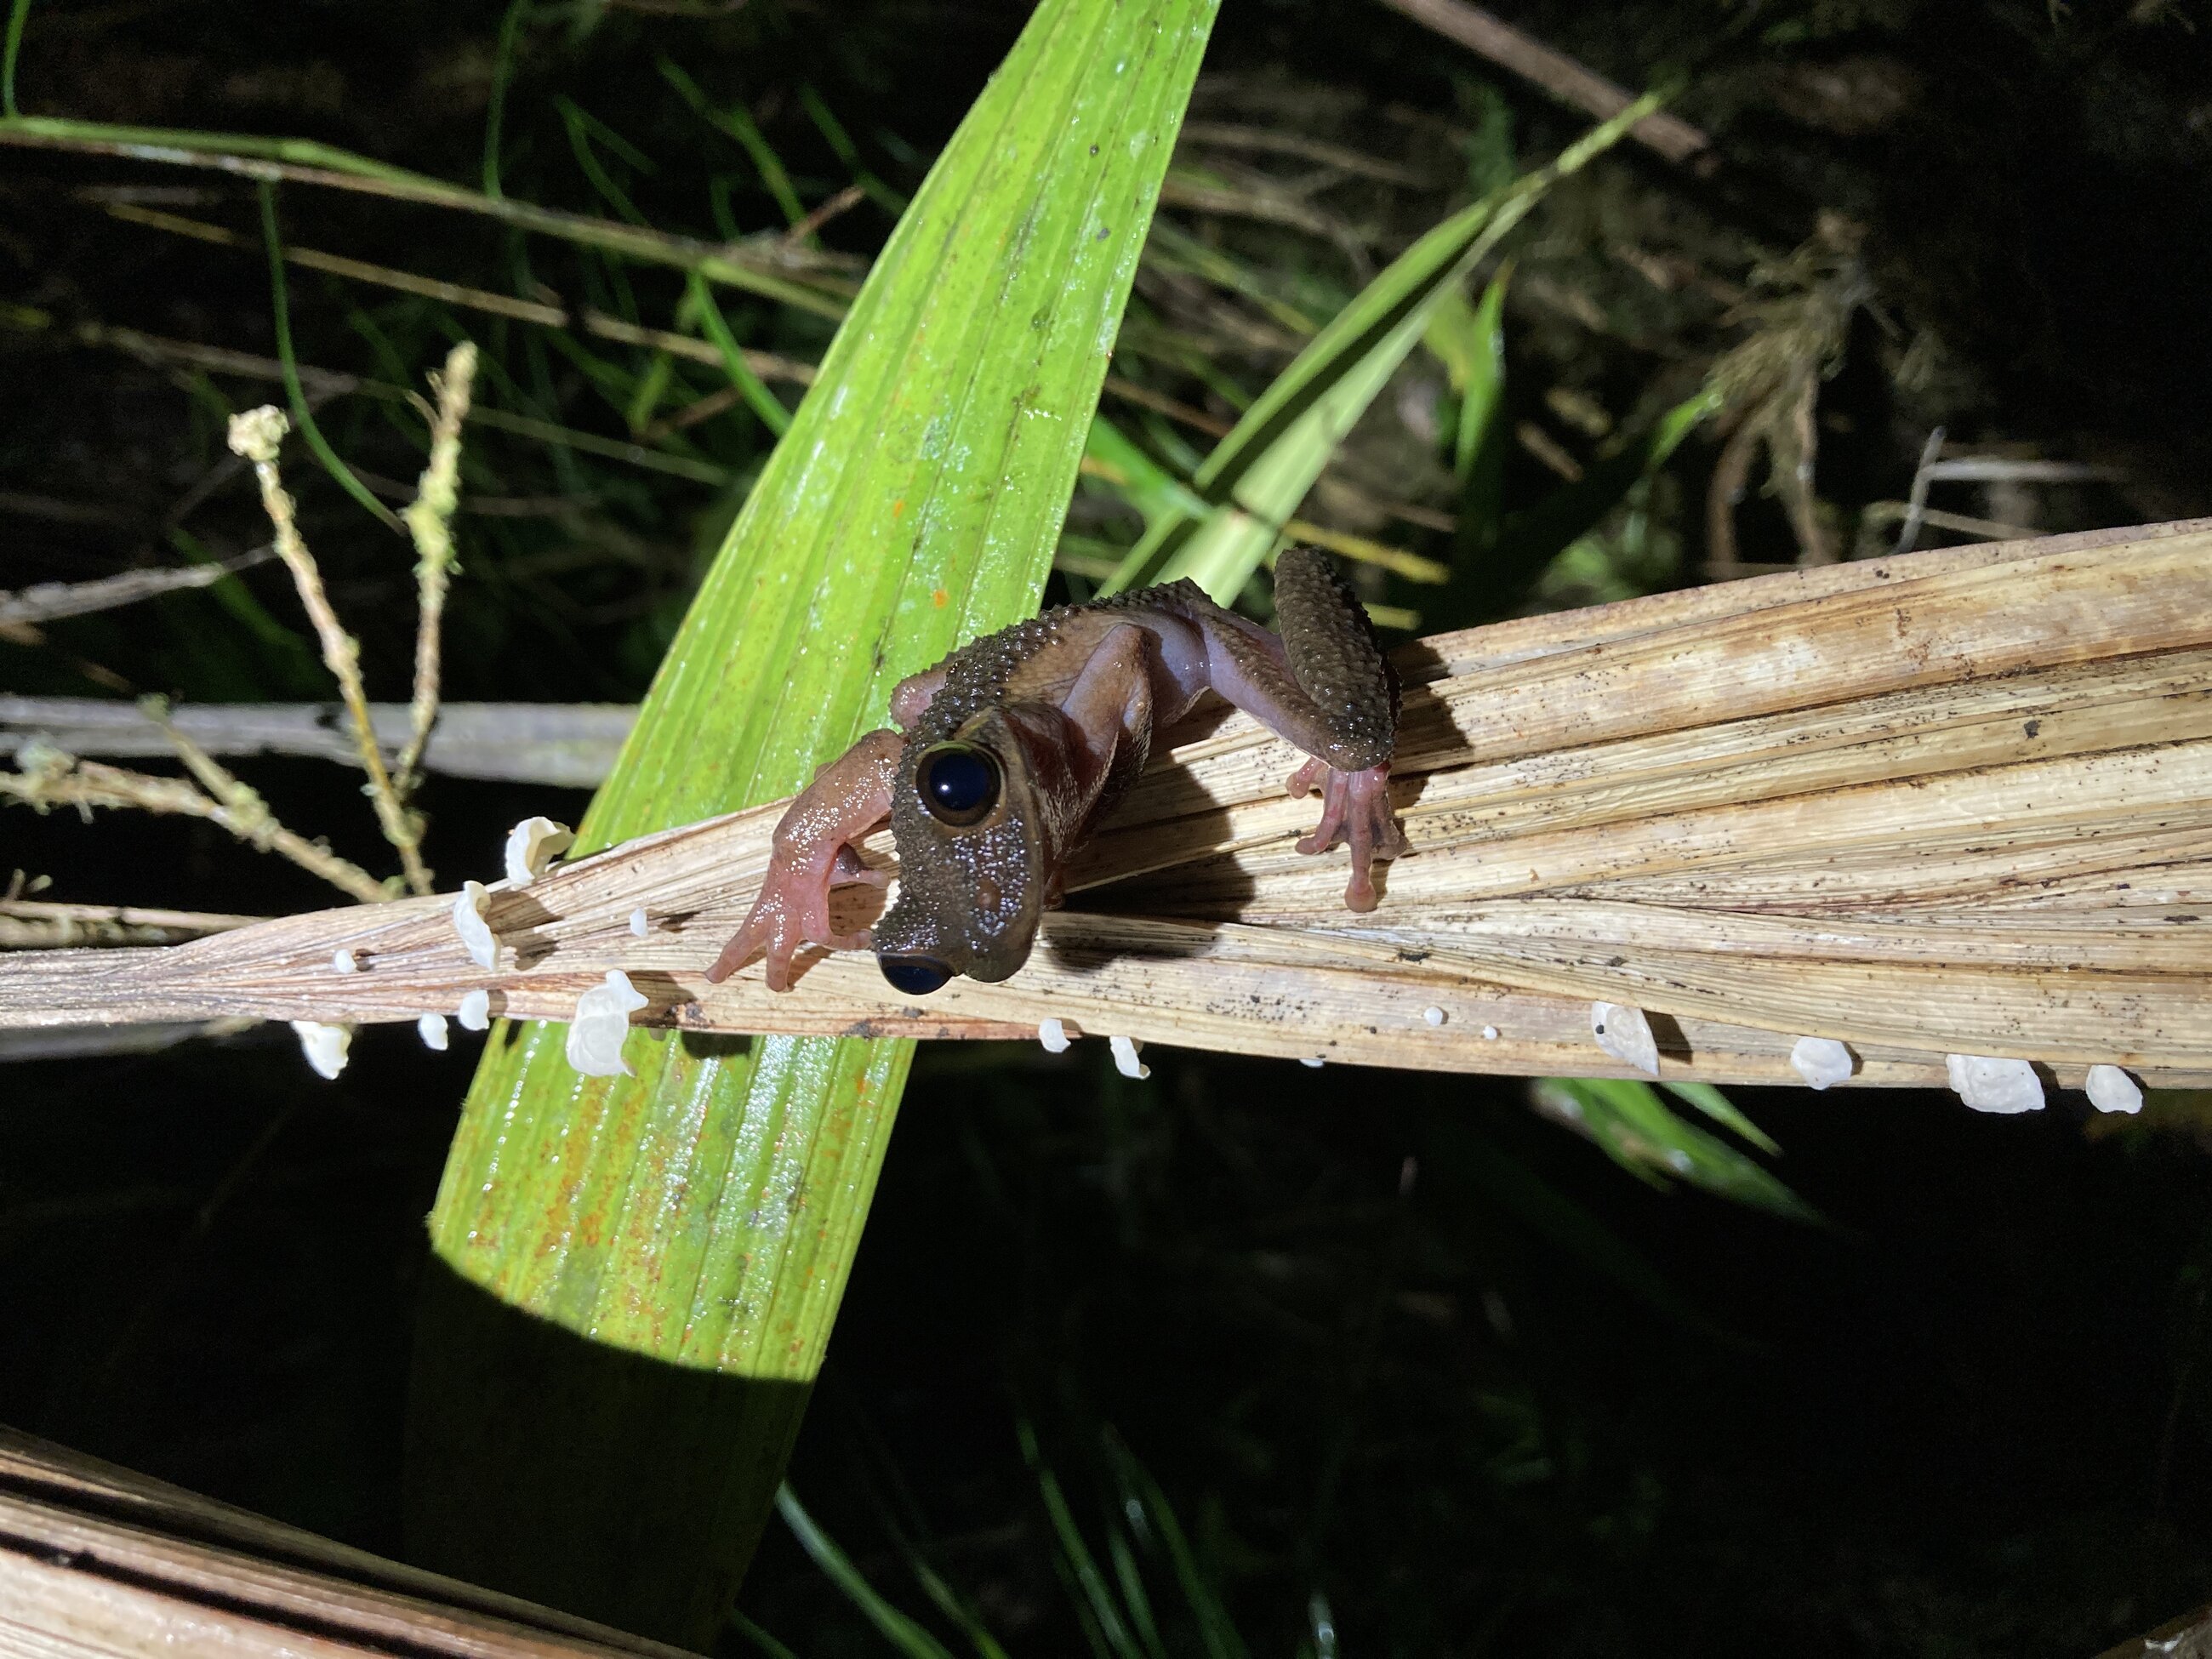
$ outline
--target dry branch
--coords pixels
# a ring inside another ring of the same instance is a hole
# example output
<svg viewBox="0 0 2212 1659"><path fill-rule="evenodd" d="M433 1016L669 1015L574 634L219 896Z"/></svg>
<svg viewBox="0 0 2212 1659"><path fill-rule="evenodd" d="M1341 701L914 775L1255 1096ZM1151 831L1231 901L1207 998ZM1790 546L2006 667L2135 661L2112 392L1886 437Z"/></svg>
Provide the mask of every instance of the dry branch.
<svg viewBox="0 0 2212 1659"><path fill-rule="evenodd" d="M153 568L125 571L116 575L78 583L45 583L11 592L0 591L0 626L29 624L119 608L167 592L208 586L228 575L260 563L274 555L274 546L266 546L216 562L179 568Z"/></svg>
<svg viewBox="0 0 2212 1659"><path fill-rule="evenodd" d="M90 1657L195 1652L257 1657L412 1655L418 1659L682 1659L678 1650L514 1598L399 1565L0 1428L0 1651Z"/></svg>
<svg viewBox="0 0 2212 1659"><path fill-rule="evenodd" d="M442 703L421 764L424 769L450 776L590 788L604 780L636 715L631 704ZM231 758L270 753L360 764L341 703L303 704L188 704L171 709L173 726L208 754ZM81 757L143 758L174 752L158 726L133 702L108 699L0 696L0 757L38 743ZM371 724L380 746L398 750L410 735L411 712L408 704L369 704Z"/></svg>
<svg viewBox="0 0 2212 1659"><path fill-rule="evenodd" d="M1382 0L1383 3L1601 120L1609 119L1633 101L1632 94L1571 58L1465 0ZM1630 137L1671 161L1680 163L1710 160L1710 141L1703 131L1680 118L1662 112L1644 117L1631 131Z"/></svg>
<svg viewBox="0 0 2212 1659"><path fill-rule="evenodd" d="M1664 1077L1794 1082L1785 1058L1796 1035L1836 1036L1858 1053L1861 1084L1940 1083L1946 1052L2016 1056L2045 1063L2064 1084L2105 1061L2172 1084L2212 1081L2212 520L1832 566L1444 635L1399 653L1408 691L1395 790L1416 854L1391 868L1382 908L1363 917L1341 909L1342 862L1292 852L1313 809L1281 793L1292 751L1241 715L1190 735L1155 766L1072 873L1073 907L1050 917L1032 963L1001 986L958 981L916 1006L888 990L865 955L819 959L788 997L767 994L755 969L713 988L700 975L744 912L765 864L777 805L663 832L490 896L499 968L471 966L440 898L283 919L164 951L64 951L0 967L0 1026L252 1016L362 1022L451 1012L467 990L489 988L495 1013L559 1020L609 969L621 968L652 1001L641 1021L704 1031L861 1032L969 1037L1027 1036L1048 1016L1089 1035L1364 1063L1522 1073L1618 1072L1589 1042L1588 1004L1601 998L1658 1015ZM344 946L362 971L331 969Z"/></svg>

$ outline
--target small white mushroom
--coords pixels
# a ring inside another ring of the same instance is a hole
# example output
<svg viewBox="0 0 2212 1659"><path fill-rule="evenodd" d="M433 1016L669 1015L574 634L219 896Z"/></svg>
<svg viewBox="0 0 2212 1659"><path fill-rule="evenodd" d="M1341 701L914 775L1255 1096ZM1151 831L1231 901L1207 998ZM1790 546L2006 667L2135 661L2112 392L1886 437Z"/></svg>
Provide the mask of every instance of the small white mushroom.
<svg viewBox="0 0 2212 1659"><path fill-rule="evenodd" d="M574 845L575 835L569 827L541 816L533 816L514 825L505 842L504 860L507 878L513 887L525 887L545 871L554 858Z"/></svg>
<svg viewBox="0 0 2212 1659"><path fill-rule="evenodd" d="M331 965L334 970L341 974L355 974L360 970L353 951L343 948L335 951L331 959Z"/></svg>
<svg viewBox="0 0 2212 1659"><path fill-rule="evenodd" d="M295 1020L290 1023L299 1039L307 1063L316 1073L325 1079L335 1080L346 1067L353 1030L350 1026Z"/></svg>
<svg viewBox="0 0 2212 1659"><path fill-rule="evenodd" d="M1127 1036L1116 1035L1109 1038L1109 1045L1116 1070L1122 1075L1138 1080L1142 1080L1151 1076L1151 1068L1141 1062L1139 1056L1142 1045L1140 1042Z"/></svg>
<svg viewBox="0 0 2212 1659"><path fill-rule="evenodd" d="M2027 1061L2017 1059L1955 1054L1948 1054L1945 1060L1949 1084L1966 1105L1973 1109L1993 1114L2011 1115L2042 1109L2045 1103L2042 1084Z"/></svg>
<svg viewBox="0 0 2212 1659"><path fill-rule="evenodd" d="M1055 1017L1041 1020L1037 1029L1038 1040L1044 1049L1048 1053L1056 1054L1066 1052L1072 1044L1062 1021Z"/></svg>
<svg viewBox="0 0 2212 1659"><path fill-rule="evenodd" d="M462 892L455 900L451 911L454 926L471 957L480 968L491 969L496 965L496 942L484 915L489 891L482 882L465 881Z"/></svg>
<svg viewBox="0 0 2212 1659"><path fill-rule="evenodd" d="M629 920L629 931L635 937L644 938L648 936L650 924L647 911L641 906L634 909Z"/></svg>
<svg viewBox="0 0 2212 1659"><path fill-rule="evenodd" d="M1300 1057L1300 1065L1313 1069L1321 1069L1325 1064L1325 1057L1318 1055Z"/></svg>
<svg viewBox="0 0 2212 1659"><path fill-rule="evenodd" d="M1832 1038L1806 1036L1796 1039L1790 1055L1790 1065L1809 1088L1821 1091L1849 1079L1854 1068L1853 1058L1844 1042Z"/></svg>
<svg viewBox="0 0 2212 1659"><path fill-rule="evenodd" d="M2144 1096L2138 1084L2122 1068L2110 1065L2099 1065L2089 1067L2085 1085L2089 1100L2101 1112L2133 1115L2142 1111Z"/></svg>
<svg viewBox="0 0 2212 1659"><path fill-rule="evenodd" d="M1438 1006L1431 1006L1423 1009L1423 1019L1431 1027L1440 1027L1446 1023L1447 1016L1444 1010Z"/></svg>
<svg viewBox="0 0 2212 1659"><path fill-rule="evenodd" d="M421 1040L428 1048L438 1052L447 1051L449 1045L447 1022L444 1016L433 1012L420 1016L416 1024Z"/></svg>
<svg viewBox="0 0 2212 1659"><path fill-rule="evenodd" d="M617 969L607 972L603 984L583 992L568 1026L565 1045L568 1061L580 1074L590 1076L635 1075L623 1060L621 1052L631 1012L647 1006L649 1000L635 991L625 973Z"/></svg>
<svg viewBox="0 0 2212 1659"><path fill-rule="evenodd" d="M1598 1046L1607 1054L1656 1078L1659 1073L1656 1042L1646 1014L1639 1008L1600 1001L1591 1004L1591 1030Z"/></svg>
<svg viewBox="0 0 2212 1659"><path fill-rule="evenodd" d="M1482 1029L1480 1035L1486 1041L1498 1041L1500 1036L1498 1029L1493 1025L1486 1024Z"/></svg>
<svg viewBox="0 0 2212 1659"><path fill-rule="evenodd" d="M483 1031L489 1028L489 993L484 989L477 989L465 994L458 1006L456 1018L463 1029L472 1031Z"/></svg>

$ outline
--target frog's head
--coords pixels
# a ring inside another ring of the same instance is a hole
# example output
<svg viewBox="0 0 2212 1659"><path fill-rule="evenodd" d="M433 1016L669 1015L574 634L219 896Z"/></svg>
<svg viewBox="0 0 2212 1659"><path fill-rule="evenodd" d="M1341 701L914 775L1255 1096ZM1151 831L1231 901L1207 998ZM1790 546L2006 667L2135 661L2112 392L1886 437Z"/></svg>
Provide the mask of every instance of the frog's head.
<svg viewBox="0 0 2212 1659"><path fill-rule="evenodd" d="M1057 746L1065 744L1058 709L1017 705L985 710L944 741L909 743L893 785L890 821L900 862L899 896L873 927L872 942L885 978L899 991L919 995L936 990L956 974L992 982L1010 977L1027 960L1052 887L1062 836L1050 790L1039 791L1038 779L1054 774Z"/></svg>

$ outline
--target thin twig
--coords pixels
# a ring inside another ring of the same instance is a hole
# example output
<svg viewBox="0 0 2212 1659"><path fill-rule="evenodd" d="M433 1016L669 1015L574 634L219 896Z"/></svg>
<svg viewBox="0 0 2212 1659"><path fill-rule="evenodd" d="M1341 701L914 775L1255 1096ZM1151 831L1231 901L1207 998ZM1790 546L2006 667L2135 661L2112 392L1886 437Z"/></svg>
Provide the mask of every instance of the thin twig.
<svg viewBox="0 0 2212 1659"><path fill-rule="evenodd" d="M252 925L264 918L247 915L0 898L0 949L39 949L118 945L165 945Z"/></svg>
<svg viewBox="0 0 2212 1659"><path fill-rule="evenodd" d="M450 351L442 374L431 377L438 397L428 464L422 474L416 499L401 514L417 550L418 618L410 737L396 763L397 791L403 802L416 786L422 757L435 720L440 692L442 613L454 560L451 520L458 502L461 427L468 414L477 349L465 340Z"/></svg>
<svg viewBox="0 0 2212 1659"><path fill-rule="evenodd" d="M12 592L0 591L0 625L30 623L116 609L167 592L207 586L235 572L260 563L274 555L274 547L264 546L213 564L142 569L80 583L46 583Z"/></svg>
<svg viewBox="0 0 2212 1659"><path fill-rule="evenodd" d="M50 745L29 745L19 753L17 772L0 774L0 795L43 811L57 806L71 806L88 816L94 809L133 810L196 817L214 823L258 850L276 853L362 902L373 902L392 896L372 875L319 843L308 841L281 825L256 793L234 779L228 799L215 799L186 781L137 773L76 757Z"/></svg>
<svg viewBox="0 0 2212 1659"><path fill-rule="evenodd" d="M1930 469L1941 454L1946 434L1943 426L1933 427L1924 444L1911 484L1893 554L1899 556L1912 550L1918 540L1923 526L1930 479Z"/></svg>
<svg viewBox="0 0 2212 1659"><path fill-rule="evenodd" d="M483 193L310 141L131 127L45 118L0 119L0 143L219 170L264 182L311 184L476 214L577 244L687 270L832 319L842 319L846 307L842 299L755 267L761 256L745 248L722 246Z"/></svg>
<svg viewBox="0 0 2212 1659"><path fill-rule="evenodd" d="M479 703L443 702L422 769L442 775L586 789L602 782L636 715L634 707L619 704ZM360 757L336 703L192 704L172 711L171 723L208 754L228 757L287 755L357 766ZM109 698L20 697L0 693L0 757L44 742L75 755L114 759L171 755L174 746L137 705ZM371 704L372 724L384 748L399 749L411 727L411 710L404 703Z"/></svg>
<svg viewBox="0 0 2212 1659"><path fill-rule="evenodd" d="M822 227L866 199L866 192L863 186L856 184L846 187L830 197L783 233L780 240L786 248L795 250L801 247L819 231Z"/></svg>
<svg viewBox="0 0 2212 1659"><path fill-rule="evenodd" d="M677 456L505 411L477 407L471 412L473 423L718 487L730 483L730 470L709 462ZM282 365L277 361L230 349L167 338L130 329L88 322L75 331L75 337L84 345L122 350L151 364L186 363L216 373L266 380L283 380ZM357 393L388 402L410 403L417 395L405 387L301 364L299 372L311 402L321 395Z"/></svg>
<svg viewBox="0 0 2212 1659"><path fill-rule="evenodd" d="M573 313L562 304L521 299L287 243L283 252L289 264L435 300L453 307L549 327L581 325L586 333L622 343L645 345L694 361L720 366L720 355L711 344L682 334L641 327L588 308ZM256 246L254 240L210 222L105 199L100 204L114 218L222 246L246 248ZM772 353L749 349L744 354L750 367L763 379L807 386L815 378L815 366Z"/></svg>
<svg viewBox="0 0 2212 1659"><path fill-rule="evenodd" d="M1291 155L1382 181L1413 188L1431 187L1437 182L1401 165L1303 134L1242 124L1186 121L1179 130L1178 143Z"/></svg>
<svg viewBox="0 0 2212 1659"><path fill-rule="evenodd" d="M293 498L283 489L275 459L288 423L281 410L267 404L230 419L229 447L252 461L264 508L276 529L277 550L292 573L300 598L315 629L326 666L337 682L350 719L371 796L383 834L398 853L410 888L419 894L433 891L431 873L420 858L420 823L400 801L375 740L359 665L358 644L345 633L329 603L319 568L297 529Z"/></svg>
<svg viewBox="0 0 2212 1659"><path fill-rule="evenodd" d="M1573 58L1462 0L1382 0L1383 3L1601 120L1613 118L1632 101L1632 95ZM1638 120L1628 136L1672 161L1711 164L1710 141L1702 131L1677 117L1660 111Z"/></svg>

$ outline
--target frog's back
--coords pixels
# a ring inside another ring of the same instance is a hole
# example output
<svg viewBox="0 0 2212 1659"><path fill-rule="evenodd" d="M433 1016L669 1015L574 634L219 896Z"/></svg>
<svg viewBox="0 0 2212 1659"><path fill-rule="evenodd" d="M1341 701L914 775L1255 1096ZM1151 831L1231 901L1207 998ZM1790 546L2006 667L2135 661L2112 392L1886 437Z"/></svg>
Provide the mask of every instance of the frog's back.
<svg viewBox="0 0 2212 1659"><path fill-rule="evenodd" d="M1040 687L1019 686L1024 694L1072 682L1098 639L1112 629L1147 611L1188 617L1198 607L1212 608L1212 603L1195 582L1186 579L1083 603L1060 606L974 641L953 652L942 664L945 678L915 728L914 738L921 742L945 741L980 713L1003 704L1020 681L1042 680ZM1066 659L1065 673L1055 666L1037 673L1038 666Z"/></svg>

